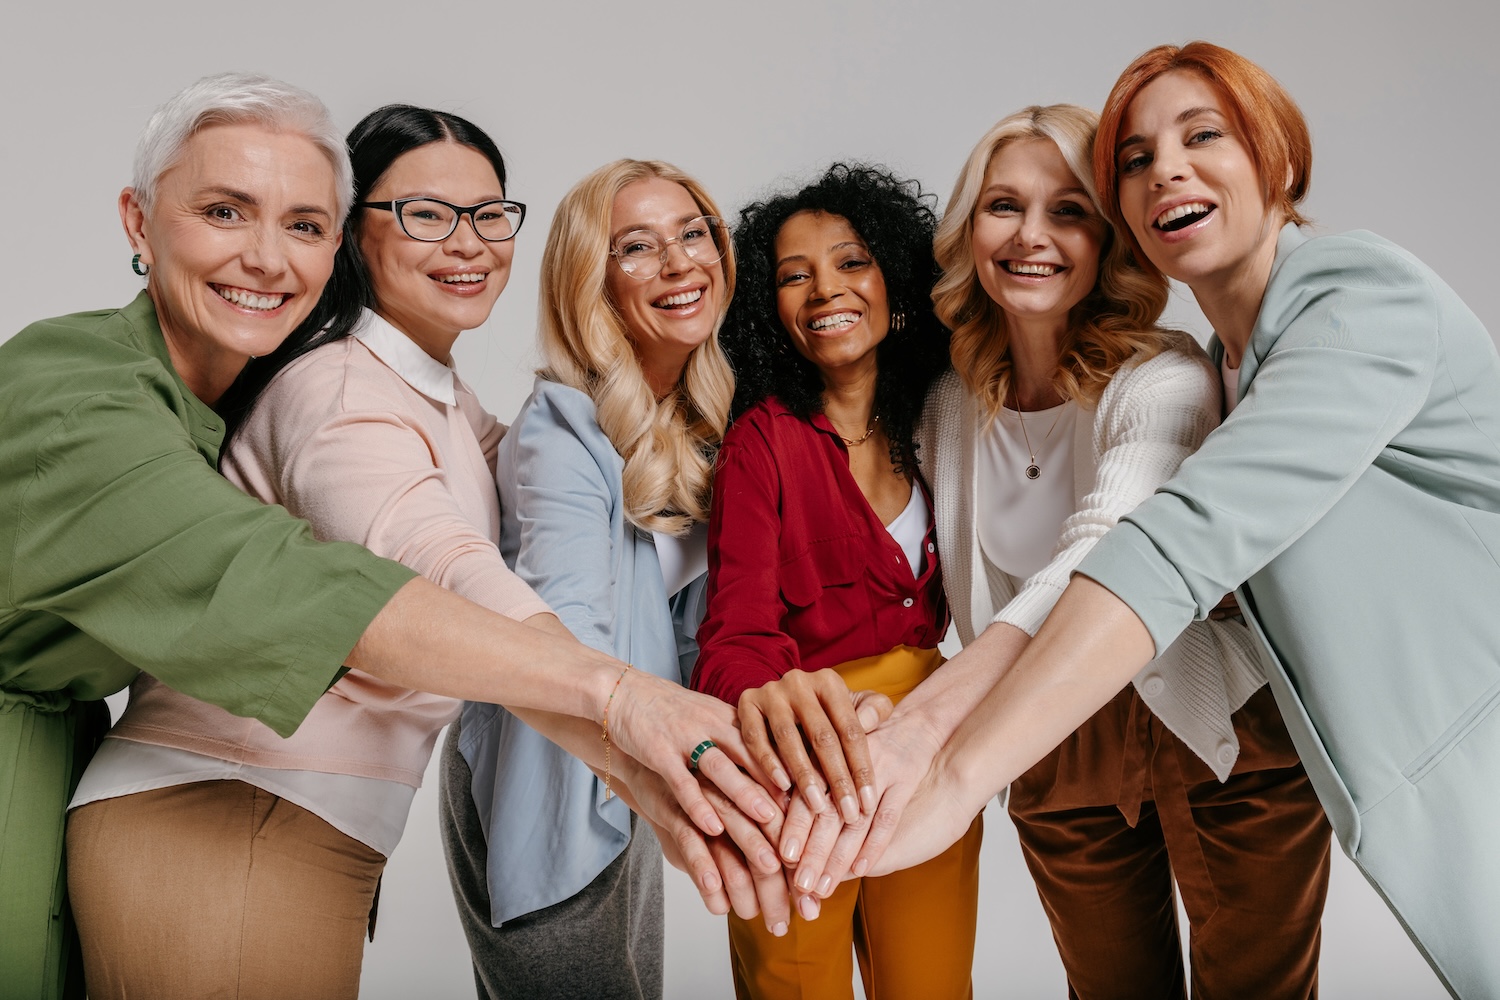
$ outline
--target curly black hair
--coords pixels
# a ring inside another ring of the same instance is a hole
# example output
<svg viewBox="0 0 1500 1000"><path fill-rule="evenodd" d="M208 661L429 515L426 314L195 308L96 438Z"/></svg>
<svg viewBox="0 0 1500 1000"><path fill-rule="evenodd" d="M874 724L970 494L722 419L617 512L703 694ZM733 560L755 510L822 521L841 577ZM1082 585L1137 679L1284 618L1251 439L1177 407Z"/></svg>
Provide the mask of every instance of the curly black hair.
<svg viewBox="0 0 1500 1000"><path fill-rule="evenodd" d="M801 211L821 212L845 218L870 250L884 278L893 325L876 352L878 370L873 412L890 440L892 462L898 471L911 472L918 466L914 432L928 389L949 363L949 332L933 315L930 296L939 272L931 250L936 221L934 195L924 194L916 180L901 180L878 166L835 162L821 177L794 193L777 195L751 204L742 211L733 235L739 270L736 292L719 338L734 370L737 384L732 412L735 416L772 395L804 419L822 411L824 384L817 368L794 349L777 313L775 241L785 221Z"/></svg>

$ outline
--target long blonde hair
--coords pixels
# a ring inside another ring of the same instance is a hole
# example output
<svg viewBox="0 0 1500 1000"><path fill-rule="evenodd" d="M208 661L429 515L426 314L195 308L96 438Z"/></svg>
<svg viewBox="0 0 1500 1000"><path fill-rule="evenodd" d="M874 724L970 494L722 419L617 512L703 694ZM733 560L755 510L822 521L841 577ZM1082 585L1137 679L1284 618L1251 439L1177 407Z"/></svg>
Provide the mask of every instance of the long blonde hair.
<svg viewBox="0 0 1500 1000"><path fill-rule="evenodd" d="M934 243L934 255L943 272L932 294L935 313L953 331L950 350L954 368L991 417L999 413L1011 385L1012 363L1004 314L979 283L972 253L973 220L989 164L999 151L1013 142L1040 138L1053 142L1089 197L1106 230L1095 288L1075 307L1053 385L1064 399L1095 401L1123 362L1138 352L1148 356L1160 352L1168 343L1156 324L1167 300L1167 282L1135 265L1124 240L1117 239L1102 210L1093 183L1091 155L1098 118L1092 111L1069 104L1027 107L992 126L974 147L960 172Z"/></svg>
<svg viewBox="0 0 1500 1000"><path fill-rule="evenodd" d="M734 389L732 372L716 337L735 287L735 263L729 245L720 263L726 282L713 336L691 352L678 385L659 401L648 384L623 320L606 293L606 268L616 266L609 257L613 203L618 192L635 181L657 177L684 186L704 215L721 217L717 205L699 183L667 162L620 159L585 176L563 199L556 210L543 256L539 300L539 341L545 364L541 375L584 392L595 402L598 424L624 461L622 481L626 518L639 528L681 535L696 521L707 521L713 456L725 430Z"/></svg>

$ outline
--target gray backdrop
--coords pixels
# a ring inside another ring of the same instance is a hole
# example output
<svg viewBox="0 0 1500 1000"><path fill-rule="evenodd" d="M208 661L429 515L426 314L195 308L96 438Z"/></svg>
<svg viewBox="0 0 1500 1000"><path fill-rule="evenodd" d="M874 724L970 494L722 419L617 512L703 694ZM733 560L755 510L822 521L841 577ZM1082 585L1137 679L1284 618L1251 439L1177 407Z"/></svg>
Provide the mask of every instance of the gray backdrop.
<svg viewBox="0 0 1500 1000"><path fill-rule="evenodd" d="M987 125L1025 104L1067 101L1098 107L1124 64L1151 44L1203 37L1242 51L1277 76L1300 102L1312 125L1316 156L1308 213L1325 229L1371 228L1414 251L1453 285L1491 330L1500 333L1500 300L1491 235L1500 225L1492 187L1497 148L1495 31L1479 0L1303 4L1150 1L1007 5L951 0L914 4L798 3L419 4L377 0L340 5L278 0L233 4L155 0L149 3L30 4L6 12L0 76L8 102L0 171L9 203L0 250L0 340L36 318L123 303L138 289L113 203L128 174L136 134L153 107L199 75L229 69L265 70L318 92L346 127L377 105L398 100L460 112L493 133L513 170L508 194L530 206L509 286L487 326L460 339L459 368L491 409L508 420L530 385L538 260L554 205L570 185L600 163L624 155L669 159L703 180L730 215L759 192L844 157L883 162L946 198L961 160ZM438 848L431 772L402 845L387 870L378 940L366 950L364 994L371 998L469 996L469 971ZM1007 818L989 810L975 996L1023 998L1064 995L1062 972ZM1436 998L1444 994L1382 904L1349 864L1337 857L1324 933L1323 996L1330 998ZM669 876L668 997L716 997L730 994L722 921L703 912L685 876ZM1204 336L1202 316L1179 289L1168 320Z"/></svg>

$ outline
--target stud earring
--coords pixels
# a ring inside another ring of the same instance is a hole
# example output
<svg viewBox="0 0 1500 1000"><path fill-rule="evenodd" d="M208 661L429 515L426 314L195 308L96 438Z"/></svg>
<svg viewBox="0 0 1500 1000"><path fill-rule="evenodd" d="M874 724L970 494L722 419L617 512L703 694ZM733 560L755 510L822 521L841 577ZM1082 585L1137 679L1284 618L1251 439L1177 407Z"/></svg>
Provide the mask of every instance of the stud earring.
<svg viewBox="0 0 1500 1000"><path fill-rule="evenodd" d="M149 263L143 267L141 263L142 255L138 253L132 257L131 266L135 274L143 277L149 275L150 267Z"/></svg>

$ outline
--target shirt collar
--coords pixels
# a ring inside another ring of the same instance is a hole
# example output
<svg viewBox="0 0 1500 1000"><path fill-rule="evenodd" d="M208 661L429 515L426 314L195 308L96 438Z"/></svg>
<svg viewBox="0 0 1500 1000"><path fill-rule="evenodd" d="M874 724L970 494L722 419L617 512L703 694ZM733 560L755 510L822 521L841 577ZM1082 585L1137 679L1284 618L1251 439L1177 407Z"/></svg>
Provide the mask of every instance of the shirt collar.
<svg viewBox="0 0 1500 1000"><path fill-rule="evenodd" d="M456 405L456 373L452 367L434 359L403 333L372 310L365 308L363 317L353 335L378 358L413 388L432 399L450 406Z"/></svg>

